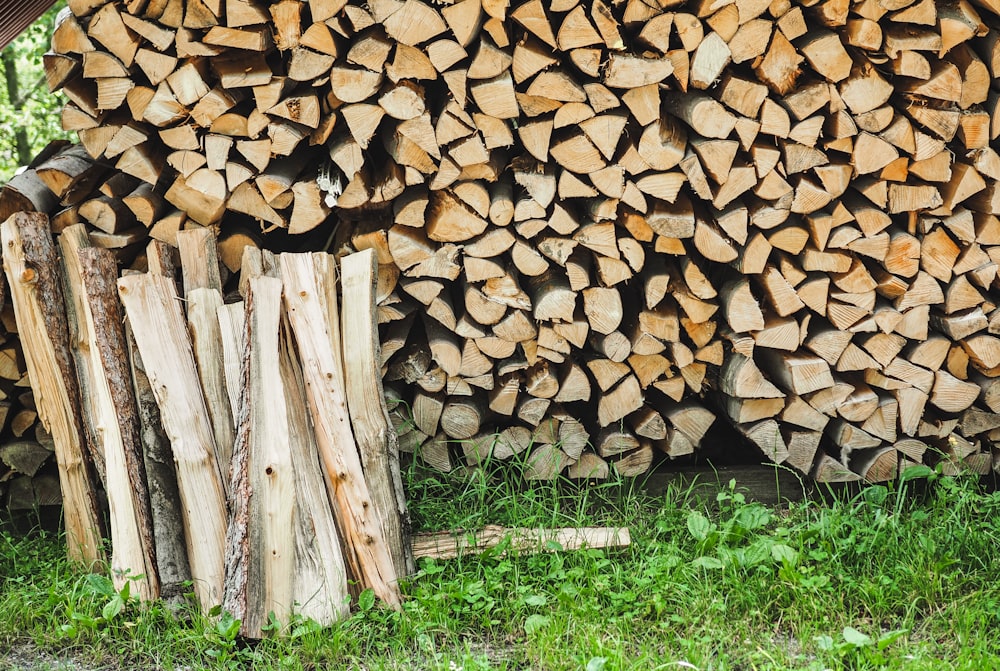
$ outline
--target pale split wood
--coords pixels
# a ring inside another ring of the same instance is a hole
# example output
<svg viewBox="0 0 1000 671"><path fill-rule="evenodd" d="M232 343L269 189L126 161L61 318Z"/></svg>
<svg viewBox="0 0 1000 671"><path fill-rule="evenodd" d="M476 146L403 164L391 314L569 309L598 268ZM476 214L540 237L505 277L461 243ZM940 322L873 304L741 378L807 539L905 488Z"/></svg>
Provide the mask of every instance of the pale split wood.
<svg viewBox="0 0 1000 671"><path fill-rule="evenodd" d="M184 288L184 295L186 299L191 290L197 288L210 288L222 292L222 284L219 267L216 237L213 229L205 227L200 227L181 231L177 235L177 245L180 251Z"/></svg>
<svg viewBox="0 0 1000 671"><path fill-rule="evenodd" d="M60 249L61 275L66 306L66 323L68 328L70 349L74 360L80 396L81 420L84 427L86 443L92 456L99 480L104 484L106 471L103 443L98 436L94 421L92 389L94 373L90 349L91 335L86 315L86 299L82 292L82 286L79 251L91 246L86 226L82 224L76 224L63 230L58 239Z"/></svg>
<svg viewBox="0 0 1000 671"><path fill-rule="evenodd" d="M177 471L178 488L183 509L188 556L195 592L203 609L207 611L222 602L224 575L224 551L227 508L223 492L222 477L215 455L214 437L202 393L186 325L172 280L165 277L147 274L120 278L118 288L159 407L163 426L170 439Z"/></svg>
<svg viewBox="0 0 1000 671"><path fill-rule="evenodd" d="M317 273L313 254L282 254L278 262L285 287L285 304L301 357L309 405L318 444L339 525L351 550L345 558L353 575L388 605L399 608L401 600L395 569L378 517L374 510L350 424L337 354L330 337L331 325L338 317L336 312L328 313L328 293L332 288Z"/></svg>
<svg viewBox="0 0 1000 671"><path fill-rule="evenodd" d="M408 575L415 569L409 549L409 522L399 465L398 439L390 423L381 380L378 330L375 318L375 292L377 276L377 258L374 250L368 249L341 258L342 311L341 316L347 399L350 417L373 503L380 517L397 575Z"/></svg>
<svg viewBox="0 0 1000 671"><path fill-rule="evenodd" d="M351 607L347 571L331 500L324 481L323 471L306 401L306 389L287 317L282 319L280 366L287 410L292 463L296 484L295 538L296 558L293 581L294 611L325 626L346 617Z"/></svg>
<svg viewBox="0 0 1000 671"><path fill-rule="evenodd" d="M39 416L54 440L70 559L90 564L103 560L102 533L94 481L84 448L83 429L79 422L80 412L79 399L69 347L66 319L55 251L46 215L34 213L17 213L8 218L1 227L4 267L22 346Z"/></svg>
<svg viewBox="0 0 1000 671"><path fill-rule="evenodd" d="M235 412L232 407L226 384L224 365L225 360L218 311L223 305L223 297L217 289L197 286L186 293L187 322L203 395L215 438L215 458L223 475L228 474L235 436L233 418ZM229 495L229 478L223 478L224 494Z"/></svg>
<svg viewBox="0 0 1000 671"><path fill-rule="evenodd" d="M91 410L106 463L105 485L108 495L112 547L111 572L116 589L121 590L127 585L140 600L159 599L160 593L152 524L137 405L132 390L125 335L123 329L123 313L116 290L117 264L112 252L98 248L80 249L78 256L92 371L92 403Z"/></svg>
<svg viewBox="0 0 1000 671"><path fill-rule="evenodd" d="M225 603L241 621L241 633L251 638L262 638L272 613L279 623L289 621L293 607L293 584L295 564L295 484L287 409L280 368L281 280L271 277L252 278L246 301L244 360L243 379L247 387L242 391L238 433L240 437L232 487L234 514L227 540L227 576ZM234 561L245 565L236 568Z"/></svg>
<svg viewBox="0 0 1000 671"><path fill-rule="evenodd" d="M225 382L234 425L239 411L239 401L242 385L242 380L240 373L244 340L243 336L244 330L245 310L244 303L242 301L220 306L217 311L217 317L219 321Z"/></svg>
<svg viewBox="0 0 1000 671"><path fill-rule="evenodd" d="M142 455L146 474L161 598L170 603L180 603L188 591L191 577L185 541L184 520L171 446L161 421L159 409L127 318L125 323L132 387L136 401L142 447Z"/></svg>

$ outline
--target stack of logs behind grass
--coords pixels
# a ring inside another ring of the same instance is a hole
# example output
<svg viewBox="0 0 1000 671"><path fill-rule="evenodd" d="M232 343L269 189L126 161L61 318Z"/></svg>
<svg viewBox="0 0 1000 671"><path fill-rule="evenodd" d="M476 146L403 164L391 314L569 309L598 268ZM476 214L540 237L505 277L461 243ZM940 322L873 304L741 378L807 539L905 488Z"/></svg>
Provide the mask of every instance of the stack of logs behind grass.
<svg viewBox="0 0 1000 671"><path fill-rule="evenodd" d="M217 229L225 266L238 271L244 244L259 244L246 219L292 233L336 228L338 249L375 249L385 376L400 403L395 414L402 445L439 468L518 456L530 478L642 473L657 449L674 458L694 453L718 414L771 459L823 480L890 478L902 464L943 460L945 469L989 470L1000 417L1000 322L993 302L1000 245L997 93L990 84L1000 73L997 2L749 1L644 2L468 0L437 6L414 0L284 0L266 6L252 0L76 1L57 29L48 61L50 85L67 91L64 127L77 131L88 154L60 185L85 185L92 172L115 168L101 195L78 200L58 191L57 223L81 217L124 248L148 235L171 244L184 227ZM27 188L7 190L6 198L35 203Z"/></svg>
<svg viewBox="0 0 1000 671"><path fill-rule="evenodd" d="M401 607L400 578L415 571L414 557L452 557L507 543L529 552L558 543L565 549L629 545L627 528L509 529L489 526L470 535L463 530L423 533L411 538L396 444L381 383L376 316L377 262L373 249L350 254L337 261L326 253L280 254L248 248L242 261L241 294L224 303L214 234L208 228L179 232L177 249L155 240L147 248L148 270L120 272L114 252L94 245L83 224L69 226L54 240L45 214L16 213L0 226L6 278L41 419L52 429L70 558L99 571L106 561L117 590L127 587L138 599L183 599L190 588L206 613L220 606L239 620L241 635L254 639L300 615L324 626L347 615L353 598L368 588L388 607Z"/></svg>
<svg viewBox="0 0 1000 671"><path fill-rule="evenodd" d="M344 258L342 275L347 290L343 310L347 323L362 325L341 330L332 258L325 254L249 254L243 278L246 301L223 304L214 236L208 228L181 232L179 250L151 242L149 271L121 276L113 252L93 245L83 225L68 226L54 243L45 214L18 213L2 224L5 271L31 377L42 404L38 411L53 431L70 557L90 563L104 559L103 537L112 538L111 573L118 589L128 583L140 599L180 595L189 581L205 610L220 604L241 621L244 635L260 638L272 616L287 623L293 610L324 624L342 617L350 604L349 581L394 607L401 603L397 579L413 570L406 509L378 372L373 316L376 269L372 250ZM97 497L99 480L108 496L107 530ZM87 422L101 429L90 435Z"/></svg>

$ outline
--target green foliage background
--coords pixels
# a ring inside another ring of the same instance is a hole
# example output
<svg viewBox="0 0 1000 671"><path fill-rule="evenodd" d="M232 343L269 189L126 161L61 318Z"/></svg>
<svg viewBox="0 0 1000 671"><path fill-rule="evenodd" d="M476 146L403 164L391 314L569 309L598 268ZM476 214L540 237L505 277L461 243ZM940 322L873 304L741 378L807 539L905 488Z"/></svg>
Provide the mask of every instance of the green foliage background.
<svg viewBox="0 0 1000 671"><path fill-rule="evenodd" d="M58 12L67 5L65 0L60 0L4 50L0 62L0 123L0 184L5 183L19 167L26 164L52 139L71 136L61 129L60 112L66 97L60 92L50 94L45 81L42 56L50 47L50 39ZM8 69L12 63L19 95L13 97L7 82ZM18 148L18 131L23 129L27 142L28 155L24 155Z"/></svg>

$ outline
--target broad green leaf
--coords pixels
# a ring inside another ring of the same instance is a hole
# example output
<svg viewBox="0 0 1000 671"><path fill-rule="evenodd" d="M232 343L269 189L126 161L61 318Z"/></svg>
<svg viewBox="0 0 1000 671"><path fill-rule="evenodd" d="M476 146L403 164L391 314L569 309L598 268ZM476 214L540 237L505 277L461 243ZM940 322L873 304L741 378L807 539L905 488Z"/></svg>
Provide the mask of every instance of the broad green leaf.
<svg viewBox="0 0 1000 671"><path fill-rule="evenodd" d="M105 620L112 620L122 611L123 605L123 601L120 596L117 595L106 603L102 610L102 615Z"/></svg>
<svg viewBox="0 0 1000 671"><path fill-rule="evenodd" d="M535 607L539 607L547 605L547 599L544 595L538 594L534 594L536 595L531 595L525 598L525 604L529 606Z"/></svg>
<svg viewBox="0 0 1000 671"><path fill-rule="evenodd" d="M934 470L925 465L914 465L916 466L911 466L902 471L899 477L900 481L904 483L915 479L932 478L935 474Z"/></svg>
<svg viewBox="0 0 1000 671"><path fill-rule="evenodd" d="M708 569L721 569L725 566L718 558L705 556L701 556L692 561L692 566Z"/></svg>
<svg viewBox="0 0 1000 671"><path fill-rule="evenodd" d="M359 601L359 607L361 611L368 611L372 609L375 603L375 596L373 590L369 588L363 591L359 596L358 603Z"/></svg>
<svg viewBox="0 0 1000 671"><path fill-rule="evenodd" d="M531 635L538 631L549 624L550 618L547 616L537 614L533 614L526 618L524 626L526 634Z"/></svg>
<svg viewBox="0 0 1000 671"><path fill-rule="evenodd" d="M105 576L97 574L89 574L83 578L88 589L92 594L103 596L110 598L118 595L111 580Z"/></svg>
<svg viewBox="0 0 1000 671"><path fill-rule="evenodd" d="M704 541L712 530L714 525L708 519L705 515L697 511L691 511L687 518L687 526L689 531L694 538L699 541Z"/></svg>
<svg viewBox="0 0 1000 671"><path fill-rule="evenodd" d="M798 560L798 552L786 544L776 543L770 547L771 554L775 561L794 566Z"/></svg>
<svg viewBox="0 0 1000 671"><path fill-rule="evenodd" d="M872 644L872 640L869 636L850 626L846 626L843 630L843 637L846 642L857 647L866 647Z"/></svg>
<svg viewBox="0 0 1000 671"><path fill-rule="evenodd" d="M903 629L898 630L894 630L881 634L877 642L877 646L878 650L884 650L900 638L907 634L909 630Z"/></svg>

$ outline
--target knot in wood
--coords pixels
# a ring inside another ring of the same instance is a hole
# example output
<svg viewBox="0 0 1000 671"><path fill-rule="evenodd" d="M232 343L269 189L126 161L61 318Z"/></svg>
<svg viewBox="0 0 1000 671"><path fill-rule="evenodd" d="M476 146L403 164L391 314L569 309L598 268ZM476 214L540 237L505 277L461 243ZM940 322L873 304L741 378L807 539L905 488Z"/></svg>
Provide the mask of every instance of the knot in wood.
<svg viewBox="0 0 1000 671"><path fill-rule="evenodd" d="M22 283L33 283L37 281L38 275L36 271L33 268L27 267L22 271L20 279Z"/></svg>

